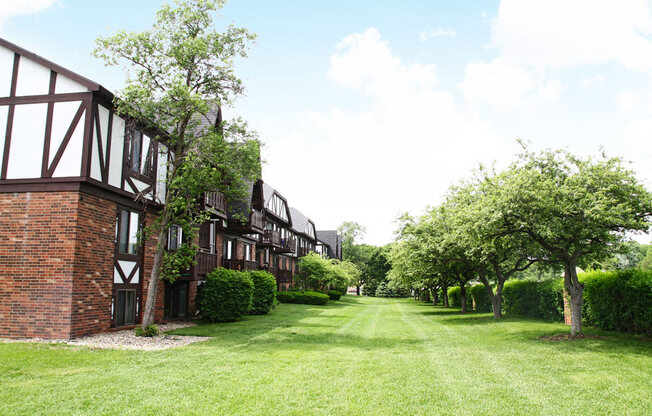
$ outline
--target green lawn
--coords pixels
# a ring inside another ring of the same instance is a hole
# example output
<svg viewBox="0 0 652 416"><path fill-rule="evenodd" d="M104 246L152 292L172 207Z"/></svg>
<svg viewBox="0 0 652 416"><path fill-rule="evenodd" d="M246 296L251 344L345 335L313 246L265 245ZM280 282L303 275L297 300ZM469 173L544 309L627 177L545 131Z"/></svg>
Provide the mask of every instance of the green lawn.
<svg viewBox="0 0 652 416"><path fill-rule="evenodd" d="M0 414L96 414L335 415L593 415L652 415L652 343L636 337L607 333L607 338L557 342L540 340L539 337L568 331L565 325L509 317L497 323L487 314L460 315L456 310L437 308L407 299L358 298L349 296L325 306L281 305L268 316L248 317L241 322L185 328L176 333L216 337L210 341L160 352L113 351L44 344L0 344Z"/></svg>

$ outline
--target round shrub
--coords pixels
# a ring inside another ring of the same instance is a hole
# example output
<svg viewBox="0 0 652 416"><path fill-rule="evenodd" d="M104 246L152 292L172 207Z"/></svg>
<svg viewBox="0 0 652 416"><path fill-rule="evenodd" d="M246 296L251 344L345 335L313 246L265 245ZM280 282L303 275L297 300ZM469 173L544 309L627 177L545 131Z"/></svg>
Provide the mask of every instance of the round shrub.
<svg viewBox="0 0 652 416"><path fill-rule="evenodd" d="M267 314L273 306L276 298L276 281L273 275L265 271L249 271L248 274L252 281L254 286L252 298L252 304L249 313L255 315Z"/></svg>
<svg viewBox="0 0 652 416"><path fill-rule="evenodd" d="M473 299L474 305L475 310L479 312L491 312L492 308L491 301L489 295L486 290L484 284L477 284L470 287L470 295Z"/></svg>
<svg viewBox="0 0 652 416"><path fill-rule="evenodd" d="M219 268L207 274L206 282L202 286L201 290L197 298L197 302L202 316L210 322L220 322L233 321L237 319L241 316L248 313L251 307L254 284L247 273L221 268Z"/></svg>
<svg viewBox="0 0 652 416"><path fill-rule="evenodd" d="M619 271L586 273L580 276L580 279L585 286L583 296L585 313L584 318L589 324L597 326L603 329L639 333L652 333L652 271L646 271L631 269Z"/></svg>
<svg viewBox="0 0 652 416"><path fill-rule="evenodd" d="M448 289L448 293L449 303L451 307L456 307L461 308L462 305L461 300L461 289L459 286L455 286ZM470 286L466 286L466 293L465 295L466 305L468 309L472 309L472 299L470 295Z"/></svg>
<svg viewBox="0 0 652 416"><path fill-rule="evenodd" d="M330 290L332 291L328 291L327 295L328 295L330 300L339 300L343 294L342 292L334 290Z"/></svg>
<svg viewBox="0 0 652 416"><path fill-rule="evenodd" d="M289 291L285 292L277 292L277 299L282 303L308 304L313 305L322 305L327 303L329 299L328 295L323 293L308 291L301 292L297 291Z"/></svg>

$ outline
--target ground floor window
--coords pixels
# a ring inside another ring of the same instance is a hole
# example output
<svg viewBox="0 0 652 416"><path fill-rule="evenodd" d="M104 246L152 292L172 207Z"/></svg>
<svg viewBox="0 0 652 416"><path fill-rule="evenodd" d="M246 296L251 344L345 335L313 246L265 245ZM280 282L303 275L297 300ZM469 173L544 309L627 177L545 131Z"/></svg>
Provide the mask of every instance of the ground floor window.
<svg viewBox="0 0 652 416"><path fill-rule="evenodd" d="M114 311L116 326L122 326L135 324L136 308L136 290L117 290L115 298Z"/></svg>

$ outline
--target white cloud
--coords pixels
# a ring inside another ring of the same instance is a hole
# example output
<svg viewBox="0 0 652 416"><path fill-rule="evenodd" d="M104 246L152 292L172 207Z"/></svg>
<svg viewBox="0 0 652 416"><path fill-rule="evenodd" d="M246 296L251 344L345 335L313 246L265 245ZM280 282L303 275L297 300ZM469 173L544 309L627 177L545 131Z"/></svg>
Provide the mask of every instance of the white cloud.
<svg viewBox="0 0 652 416"><path fill-rule="evenodd" d="M420 42L426 42L432 38L437 37L449 37L453 38L457 37L457 33L451 29L447 29L440 27L434 30L424 31L420 32L419 37Z"/></svg>
<svg viewBox="0 0 652 416"><path fill-rule="evenodd" d="M598 74L591 77L583 77L581 80L582 85L586 88L598 88L603 86L605 82L605 77L599 74Z"/></svg>
<svg viewBox="0 0 652 416"><path fill-rule="evenodd" d="M490 62L468 63L465 79L460 85L467 99L486 102L498 110L507 110L517 107L524 101L538 98L553 102L559 95L561 84L550 83L548 78L555 72L584 66L614 63L630 70L652 73L652 13L649 2L642 0L613 1L609 0L581 0L577 1L557 0L540 1L534 0L501 0L498 14L492 21L492 47L499 51L499 57ZM605 81L598 78L592 81L600 84ZM588 86L590 81L582 80L583 86Z"/></svg>
<svg viewBox="0 0 652 416"><path fill-rule="evenodd" d="M624 111L628 111L636 109L640 106L640 102L638 96L631 91L625 90L618 94L617 99L617 104L620 109Z"/></svg>
<svg viewBox="0 0 652 416"><path fill-rule="evenodd" d="M466 175L480 162L490 162L501 155L511 154L509 146L494 133L488 124L466 116L456 109L456 104L451 94L438 86L435 66L421 63L405 64L374 28L363 32L345 37L331 57L329 75L335 86L370 99L372 104L358 112L346 112L336 108L322 112L307 111L294 117L298 121L294 130L284 133L280 131L266 149L268 162L264 175L271 184L285 182L288 174L287 161L292 160L292 174L296 174L291 189L285 190L294 204L316 221L318 228L333 227L343 220L353 220L367 226L369 243L387 243L392 237L392 221L401 211L408 210L418 214L428 204L435 204L451 183Z"/></svg>
<svg viewBox="0 0 652 416"><path fill-rule="evenodd" d="M7 20L14 16L21 15L28 15L37 13L51 7L60 2L57 0L8 0L3 2L2 7L0 7L0 29Z"/></svg>

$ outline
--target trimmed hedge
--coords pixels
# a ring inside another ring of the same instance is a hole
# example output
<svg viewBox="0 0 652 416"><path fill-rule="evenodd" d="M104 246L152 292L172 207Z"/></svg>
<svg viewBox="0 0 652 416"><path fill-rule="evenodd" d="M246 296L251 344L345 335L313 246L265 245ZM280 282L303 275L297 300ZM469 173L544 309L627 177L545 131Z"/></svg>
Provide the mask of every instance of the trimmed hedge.
<svg viewBox="0 0 652 416"><path fill-rule="evenodd" d="M252 304L252 297L254 289L254 284L247 273L221 268L219 268L207 274L206 281L201 287L198 293L197 300L197 304L203 318L211 322L223 322L236 320L241 316L248 313Z"/></svg>
<svg viewBox="0 0 652 416"><path fill-rule="evenodd" d="M605 272L592 272L581 274L580 279L585 286L583 296L584 300L583 317L587 323L604 329L638 333L652 333L652 271L632 269L628 270Z"/></svg>
<svg viewBox="0 0 652 416"><path fill-rule="evenodd" d="M254 285L251 308L249 313L253 315L258 315L267 314L273 306L276 298L276 280L273 275L265 271L249 271L248 274Z"/></svg>
<svg viewBox="0 0 652 416"><path fill-rule="evenodd" d="M473 300L475 304L475 310L479 312L491 312L492 308L491 301L484 284L476 284L470 287L470 295Z"/></svg>
<svg viewBox="0 0 652 416"><path fill-rule="evenodd" d="M339 300L343 294L342 292L334 290L330 290L332 291L328 291L327 294L328 295L330 300Z"/></svg>
<svg viewBox="0 0 652 416"><path fill-rule="evenodd" d="M448 292L449 304L452 307L456 307L461 308L462 305L461 300L461 289L459 286L449 287ZM472 309L472 299L470 295L470 291L471 287L466 285L466 303L467 309Z"/></svg>
<svg viewBox="0 0 652 416"><path fill-rule="evenodd" d="M303 292L295 291L286 291L282 292L277 292L276 298L282 303L308 304L313 305L323 305L327 303L329 299L329 295L323 293L307 291Z"/></svg>
<svg viewBox="0 0 652 416"><path fill-rule="evenodd" d="M524 280L510 280L505 283L502 295L502 308L505 313L540 318L548 320L563 321L563 281L555 279L541 282Z"/></svg>

